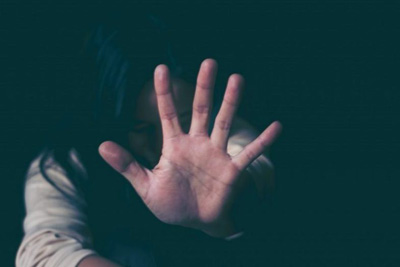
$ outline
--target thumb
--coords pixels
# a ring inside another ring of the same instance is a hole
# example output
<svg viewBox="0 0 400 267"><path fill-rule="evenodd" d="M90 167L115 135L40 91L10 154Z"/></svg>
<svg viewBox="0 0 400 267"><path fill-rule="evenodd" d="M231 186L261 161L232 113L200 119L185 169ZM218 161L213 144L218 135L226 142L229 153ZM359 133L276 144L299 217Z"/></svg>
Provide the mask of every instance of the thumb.
<svg viewBox="0 0 400 267"><path fill-rule="evenodd" d="M148 174L149 170L141 166L126 149L111 141L106 141L101 144L98 149L99 153L104 160L113 168L127 179L133 186L140 196L144 196L147 190L148 186Z"/></svg>

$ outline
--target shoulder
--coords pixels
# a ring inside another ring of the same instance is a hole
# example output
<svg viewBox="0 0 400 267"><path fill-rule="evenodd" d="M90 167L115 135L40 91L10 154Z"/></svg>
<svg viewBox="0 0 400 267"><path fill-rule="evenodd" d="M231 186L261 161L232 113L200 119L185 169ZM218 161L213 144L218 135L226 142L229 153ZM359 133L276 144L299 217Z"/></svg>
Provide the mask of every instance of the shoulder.
<svg viewBox="0 0 400 267"><path fill-rule="evenodd" d="M66 160L68 164L61 164L55 156L54 150L44 148L30 163L25 175L25 179L24 188L26 209L29 210L33 209L37 203L43 202L47 199L60 199L65 197L69 201L73 201L77 205L85 205L83 197L81 195L81 190L76 186L75 179L88 179L85 167L83 165L79 157L79 153L73 148L67 151Z"/></svg>
<svg viewBox="0 0 400 267"><path fill-rule="evenodd" d="M41 173L44 171L49 170L56 172L63 175L67 175L66 167L64 166L56 159L55 154L53 149L43 148L33 159L30 163L27 170L25 177L27 181L29 178ZM66 157L68 164L72 167L74 171L85 177L87 177L86 169L81 160L80 156L78 152L74 147L68 150Z"/></svg>

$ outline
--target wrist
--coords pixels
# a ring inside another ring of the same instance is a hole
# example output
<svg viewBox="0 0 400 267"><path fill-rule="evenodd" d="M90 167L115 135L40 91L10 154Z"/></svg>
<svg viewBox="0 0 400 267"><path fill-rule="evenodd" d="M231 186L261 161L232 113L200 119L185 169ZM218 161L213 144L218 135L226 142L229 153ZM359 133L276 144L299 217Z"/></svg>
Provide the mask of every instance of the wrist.
<svg viewBox="0 0 400 267"><path fill-rule="evenodd" d="M230 239L231 237L233 240L233 236L244 233L243 232L243 228L238 226L233 220L227 220L225 221L221 221L217 223L208 226L202 229L203 232L210 236L217 238L226 239L226 238Z"/></svg>
<svg viewBox="0 0 400 267"><path fill-rule="evenodd" d="M232 241L238 239L244 235L244 231L240 231L242 232L239 232L235 234L228 236L224 238L226 241Z"/></svg>

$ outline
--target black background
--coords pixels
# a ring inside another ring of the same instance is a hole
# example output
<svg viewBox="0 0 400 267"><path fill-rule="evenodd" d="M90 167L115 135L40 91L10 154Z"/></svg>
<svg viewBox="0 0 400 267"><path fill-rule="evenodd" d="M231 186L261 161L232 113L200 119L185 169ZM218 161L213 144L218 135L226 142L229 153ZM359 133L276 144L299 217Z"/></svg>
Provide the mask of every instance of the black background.
<svg viewBox="0 0 400 267"><path fill-rule="evenodd" d="M199 64L203 56L216 58L226 73L239 72L246 78L247 86L240 113L261 130L274 120L280 120L284 127L283 134L272 150L272 159L276 166L277 186L274 202L274 216L271 220L271 237L265 249L266 262L275 266L398 266L400 255L399 217L400 212L398 158L399 142L397 129L400 123L398 106L400 102L399 65L400 5L398 1L298 1L177 1L173 2L147 1L152 10L168 22L177 39L182 38L182 47L187 59ZM74 53L79 50L79 40L90 25L90 19L101 1L91 1L84 5L79 1L34 1L28 2L0 0L0 78L1 162L1 223L1 266L12 266L17 248L22 237L23 203L23 177L29 162L40 145L47 130L68 107L68 102L79 96L66 91L65 81L69 70L74 67Z"/></svg>

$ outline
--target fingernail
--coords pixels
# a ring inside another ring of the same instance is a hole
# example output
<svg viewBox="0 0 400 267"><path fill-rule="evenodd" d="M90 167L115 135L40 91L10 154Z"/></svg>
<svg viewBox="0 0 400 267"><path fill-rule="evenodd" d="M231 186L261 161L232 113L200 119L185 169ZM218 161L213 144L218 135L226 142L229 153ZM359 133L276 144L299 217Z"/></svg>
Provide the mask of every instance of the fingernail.
<svg viewBox="0 0 400 267"><path fill-rule="evenodd" d="M158 65L155 72L156 72L156 78L160 80L165 80L167 75L167 70L168 70L166 66L164 65Z"/></svg>

